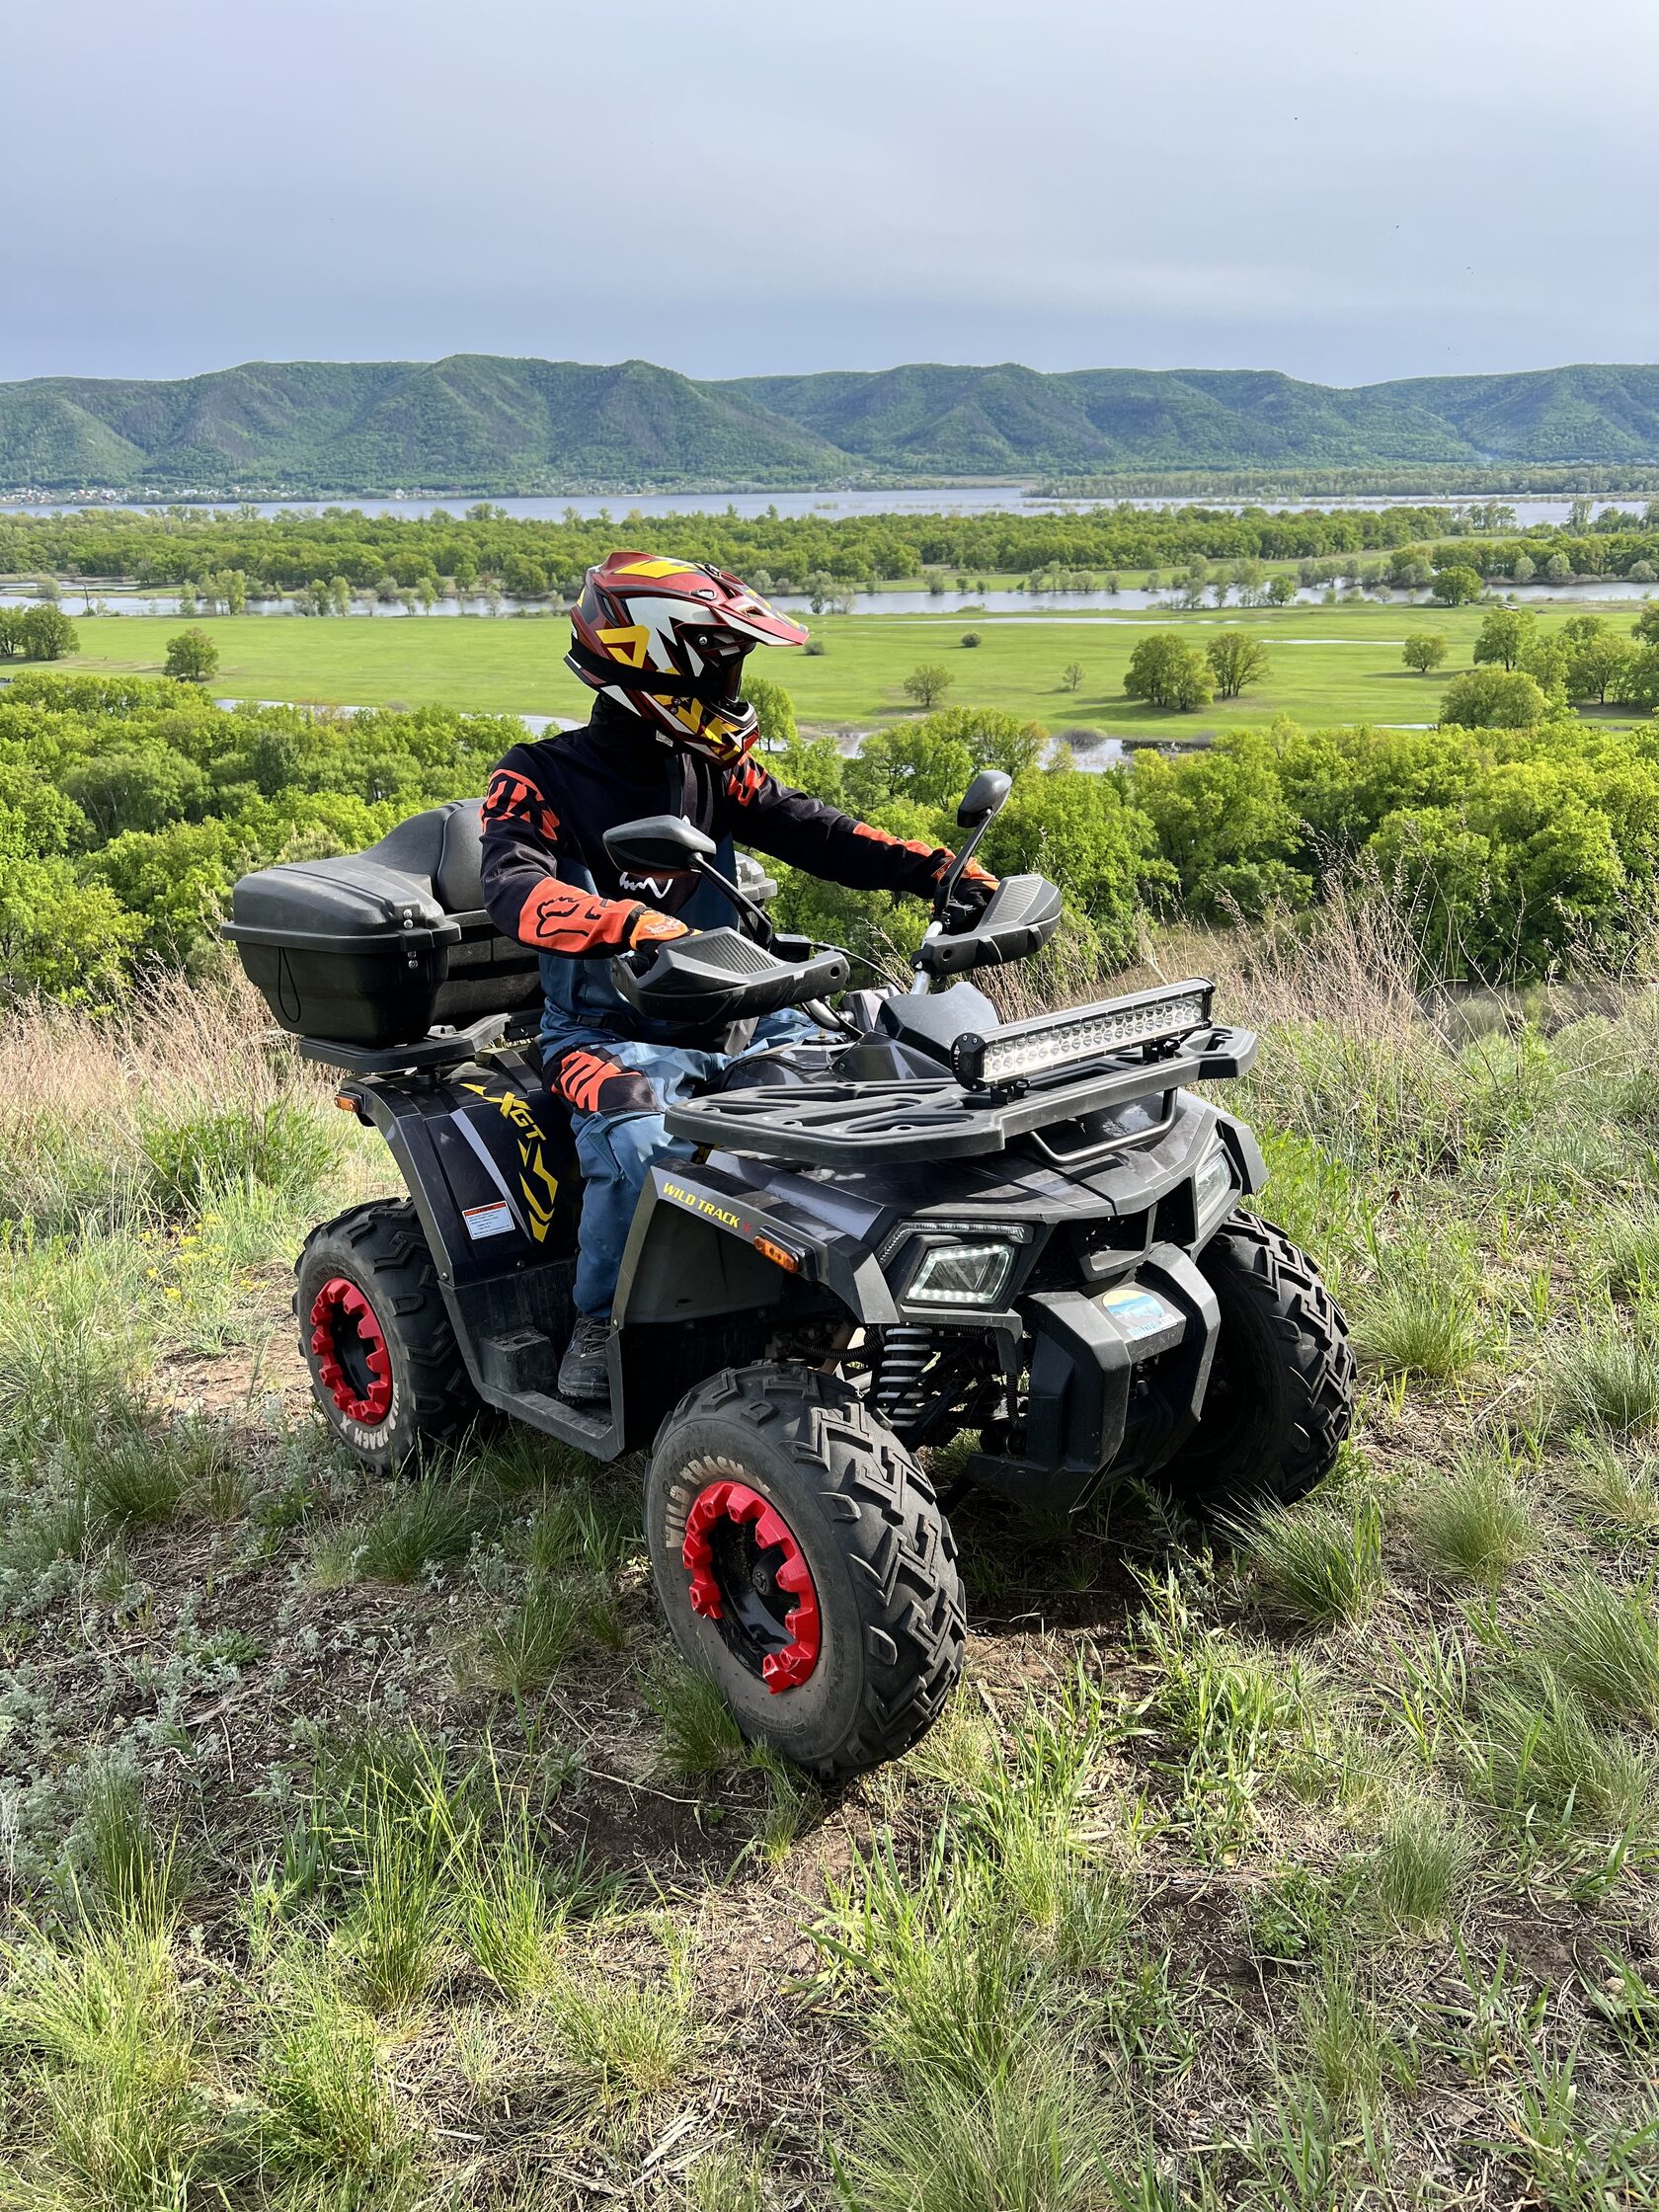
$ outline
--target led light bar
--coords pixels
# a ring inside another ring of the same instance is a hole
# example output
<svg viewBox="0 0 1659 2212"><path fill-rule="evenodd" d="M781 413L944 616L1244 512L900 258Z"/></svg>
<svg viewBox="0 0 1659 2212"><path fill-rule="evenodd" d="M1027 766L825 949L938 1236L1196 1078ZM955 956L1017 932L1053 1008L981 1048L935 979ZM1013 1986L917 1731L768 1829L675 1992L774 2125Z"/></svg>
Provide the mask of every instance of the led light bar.
<svg viewBox="0 0 1659 2212"><path fill-rule="evenodd" d="M1003 1027L986 1037L967 1035L955 1040L950 1057L954 1074L968 1088L990 1087L1039 1076L1138 1045L1171 1042L1210 1024L1214 985L1203 979L1191 979L1179 984Z"/></svg>

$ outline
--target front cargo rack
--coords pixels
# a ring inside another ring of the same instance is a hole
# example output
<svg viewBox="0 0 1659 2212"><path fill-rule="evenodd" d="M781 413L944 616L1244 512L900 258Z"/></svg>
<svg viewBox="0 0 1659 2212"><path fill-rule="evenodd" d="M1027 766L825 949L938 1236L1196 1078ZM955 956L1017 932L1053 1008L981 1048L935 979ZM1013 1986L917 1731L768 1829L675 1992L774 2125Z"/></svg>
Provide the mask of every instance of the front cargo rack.
<svg viewBox="0 0 1659 2212"><path fill-rule="evenodd" d="M671 1105L666 1117L669 1134L703 1147L814 1165L852 1167L904 1161L960 1158L998 1152L1017 1137L1198 1082L1242 1075L1254 1060L1258 1039L1248 1029L1219 1028L1191 1039L1174 1054L1120 1053L1071 1077L1009 1097L967 1092L949 1075L880 1082L817 1078L809 1085L755 1085L695 1097Z"/></svg>

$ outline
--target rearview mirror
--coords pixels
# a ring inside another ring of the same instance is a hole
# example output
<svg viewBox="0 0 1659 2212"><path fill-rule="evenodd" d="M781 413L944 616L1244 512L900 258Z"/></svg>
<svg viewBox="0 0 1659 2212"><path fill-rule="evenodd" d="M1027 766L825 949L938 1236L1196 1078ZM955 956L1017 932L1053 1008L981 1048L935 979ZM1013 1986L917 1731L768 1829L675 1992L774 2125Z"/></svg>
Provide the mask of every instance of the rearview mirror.
<svg viewBox="0 0 1659 2212"><path fill-rule="evenodd" d="M1003 805L1011 789L1011 779L1005 772L987 768L977 775L958 806L957 817L959 828L973 828L988 821Z"/></svg>
<svg viewBox="0 0 1659 2212"><path fill-rule="evenodd" d="M604 832L603 841L608 855L618 866L649 875L683 875L694 871L696 860L711 858L718 850L714 840L680 817L666 814L617 825Z"/></svg>

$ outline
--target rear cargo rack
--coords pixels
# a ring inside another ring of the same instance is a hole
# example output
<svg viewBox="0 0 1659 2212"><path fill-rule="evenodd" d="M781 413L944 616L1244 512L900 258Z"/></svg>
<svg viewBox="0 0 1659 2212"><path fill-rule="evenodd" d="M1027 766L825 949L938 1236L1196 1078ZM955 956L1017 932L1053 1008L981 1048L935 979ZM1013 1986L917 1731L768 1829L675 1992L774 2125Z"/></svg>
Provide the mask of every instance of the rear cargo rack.
<svg viewBox="0 0 1659 2212"><path fill-rule="evenodd" d="M462 1065L506 1043L520 1043L535 1035L540 1021L538 1012L516 1015L491 1014L461 1028L437 1027L413 1044L371 1047L315 1038L294 1039L300 1057L353 1075L366 1076L415 1071L434 1071Z"/></svg>
<svg viewBox="0 0 1659 2212"><path fill-rule="evenodd" d="M1224 1027L1190 1039L1180 1051L1150 1059L1124 1052L1064 1082L1010 1096L968 1093L950 1076L876 1083L816 1078L810 1086L754 1085L685 1100L668 1108L669 1134L701 1146L809 1164L849 1167L909 1160L959 1158L1000 1151L1015 1138L1136 1100L1167 1094L1189 1083L1239 1076L1254 1060L1257 1038L1247 1030Z"/></svg>

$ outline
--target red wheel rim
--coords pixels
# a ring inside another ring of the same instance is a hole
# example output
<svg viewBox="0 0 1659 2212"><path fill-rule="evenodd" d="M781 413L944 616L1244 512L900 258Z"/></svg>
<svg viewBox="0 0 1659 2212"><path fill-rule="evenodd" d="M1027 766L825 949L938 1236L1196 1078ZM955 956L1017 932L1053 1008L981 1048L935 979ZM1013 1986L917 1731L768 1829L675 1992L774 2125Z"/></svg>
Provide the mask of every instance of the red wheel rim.
<svg viewBox="0 0 1659 2212"><path fill-rule="evenodd" d="M393 1393L390 1356L381 1324L362 1290L347 1279L335 1277L323 1284L310 1308L310 1348L318 1363L318 1379L343 1416L364 1427L378 1427L390 1411Z"/></svg>
<svg viewBox="0 0 1659 2212"><path fill-rule="evenodd" d="M812 1675L820 1659L822 1631L816 1584L798 1541L777 1509L752 1488L730 1478L708 1483L696 1496L688 1513L681 1560L690 1577L690 1607L700 1617L729 1627L746 1661L757 1646L753 1622L785 1640L760 1654L759 1677L774 1696L802 1684ZM792 1601L779 1625L768 1609L735 1605L731 1562L721 1556L722 1538L730 1532L746 1536L772 1587ZM775 1568L764 1564L775 1551L783 1555Z"/></svg>

